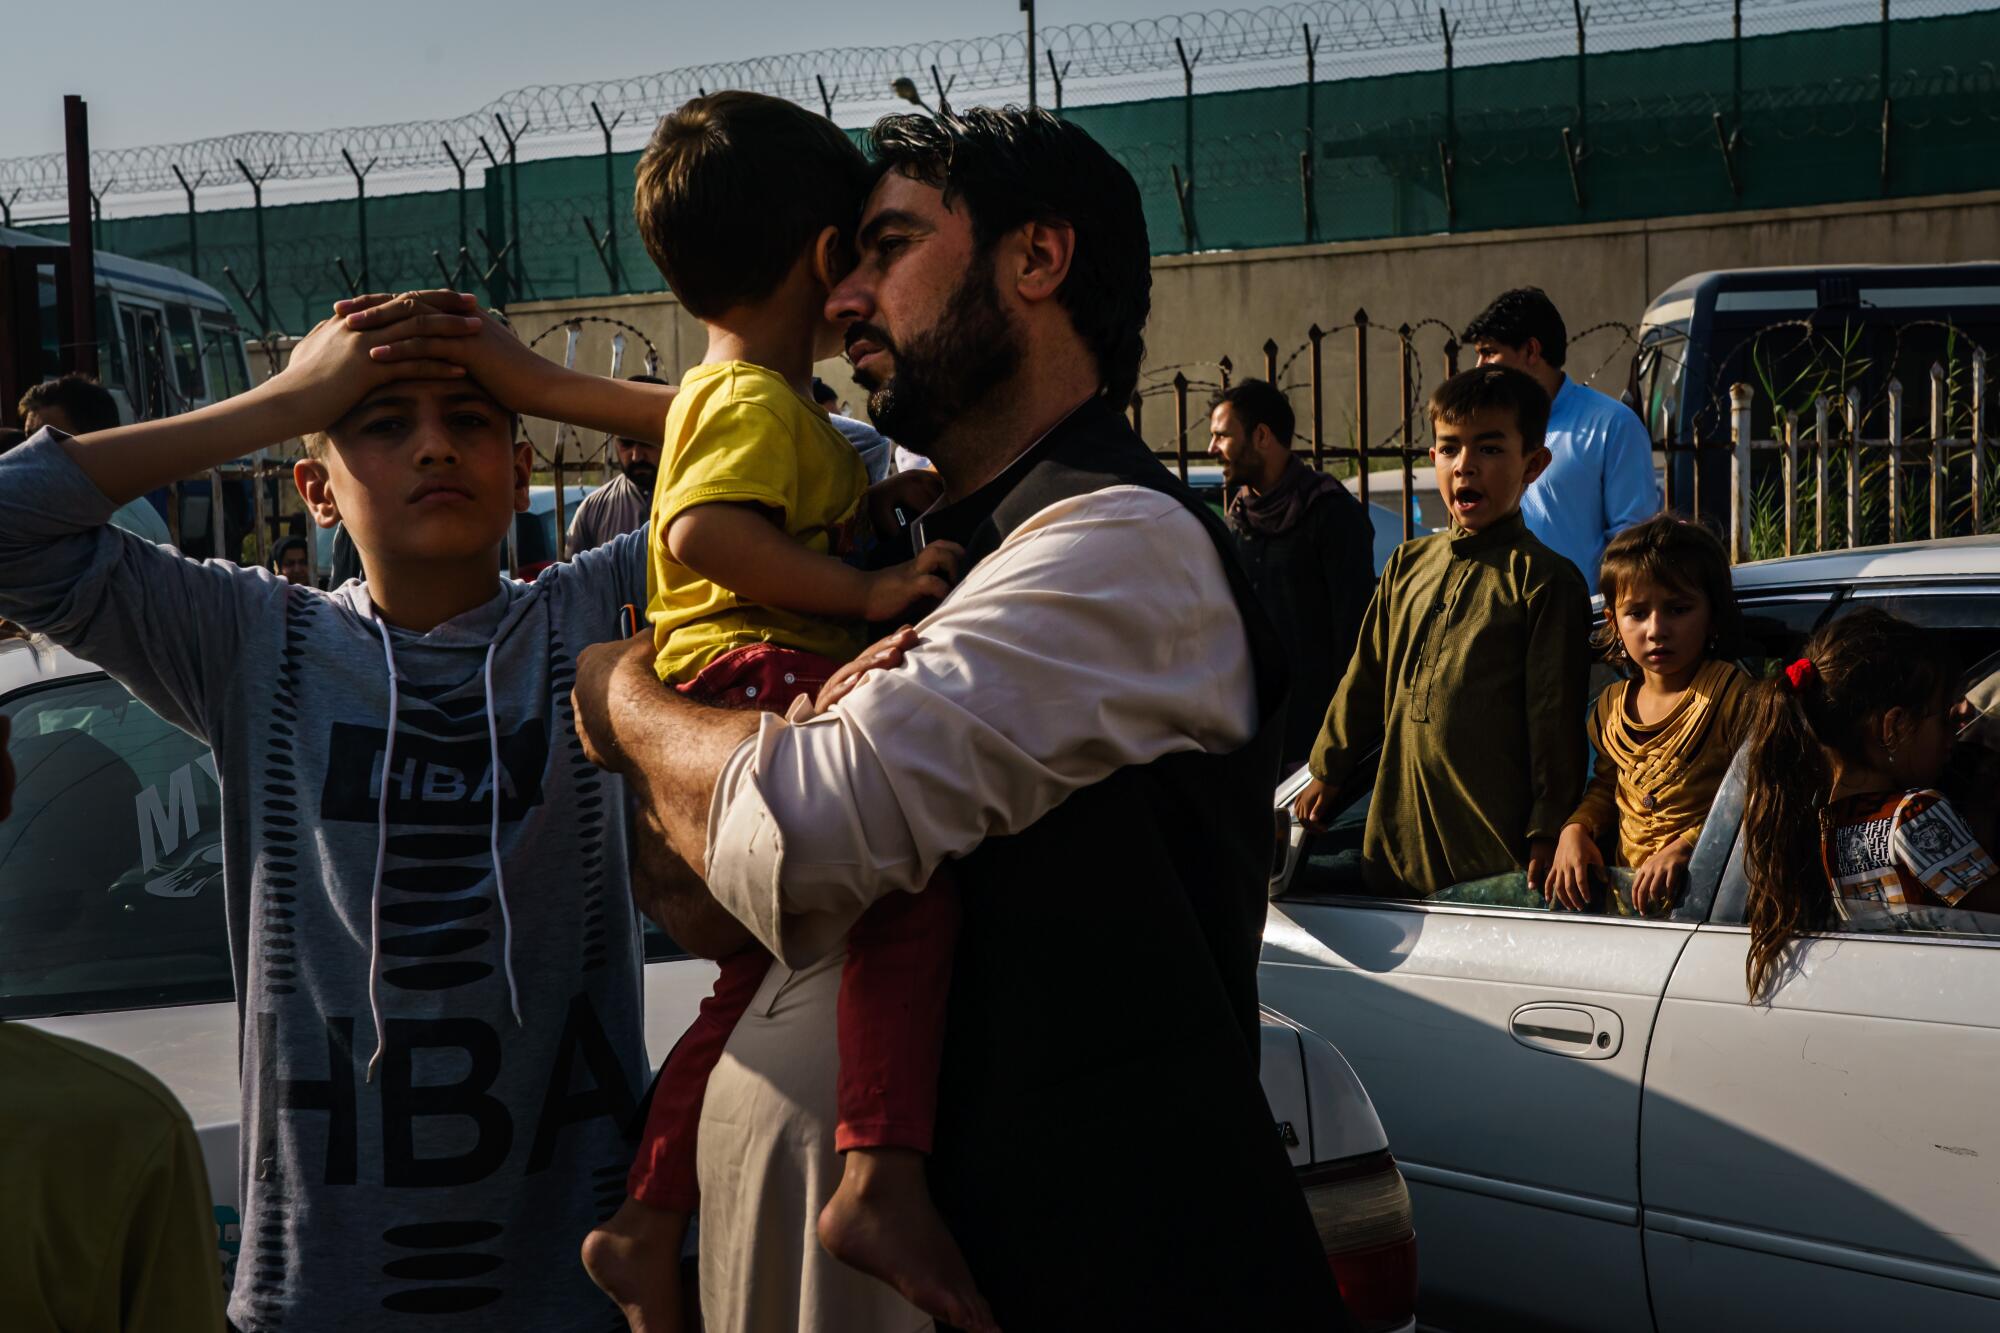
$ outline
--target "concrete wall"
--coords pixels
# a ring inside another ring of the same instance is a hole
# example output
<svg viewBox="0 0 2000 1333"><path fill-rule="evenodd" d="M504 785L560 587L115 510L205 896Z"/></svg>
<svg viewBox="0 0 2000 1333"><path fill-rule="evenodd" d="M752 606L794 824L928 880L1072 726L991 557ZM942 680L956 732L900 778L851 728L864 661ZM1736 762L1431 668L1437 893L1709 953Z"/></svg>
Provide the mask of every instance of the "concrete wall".
<svg viewBox="0 0 2000 1333"><path fill-rule="evenodd" d="M1282 381L1293 393L1303 427L1308 420L1306 331L1315 324L1333 332L1323 346L1323 395L1328 443L1348 443L1355 413L1353 313L1365 308L1376 331L1370 338L1370 443L1392 440L1398 426L1398 324L1410 323L1417 365L1411 395L1418 405L1443 372L1443 343L1502 289L1531 284L1545 288L1563 312L1573 338L1569 372L1614 394L1622 387L1633 350L1621 328L1584 331L1605 324L1635 325L1651 299L1683 276L1710 269L1771 265L2000 259L2000 191L1964 195L1590 225L1164 257L1156 260L1145 377L1144 435L1160 450L1176 443L1170 382L1178 369L1190 379L1189 447L1205 449L1205 404L1226 355L1238 376L1263 373L1265 340L1277 342ZM521 304L508 309L522 335L532 337L576 314L606 315L627 321L656 341L667 378L701 358L702 328L666 294ZM579 349L579 366L601 370L609 365L609 328L587 324ZM860 409L843 361L823 364L821 374ZM560 333L542 344L548 355L561 357ZM636 348L627 355L627 374L639 367Z"/></svg>

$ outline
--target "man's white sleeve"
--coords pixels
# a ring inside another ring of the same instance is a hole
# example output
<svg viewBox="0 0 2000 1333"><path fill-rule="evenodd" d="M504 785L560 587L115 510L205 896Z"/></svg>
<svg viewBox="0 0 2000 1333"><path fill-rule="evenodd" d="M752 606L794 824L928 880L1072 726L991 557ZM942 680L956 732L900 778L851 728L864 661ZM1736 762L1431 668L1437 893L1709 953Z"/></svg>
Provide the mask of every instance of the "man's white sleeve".
<svg viewBox="0 0 2000 1333"><path fill-rule="evenodd" d="M1121 486L1051 506L1010 536L918 630L921 641L899 669L871 674L843 703L817 718L767 716L725 769L710 810L707 878L712 893L789 966L804 966L839 942L860 912L888 891L921 891L939 865L993 837L1025 829L1071 794L1124 768L1185 750L1229 751L1248 740L1255 728L1256 704L1247 639L1217 551L1200 523L1169 496Z"/></svg>

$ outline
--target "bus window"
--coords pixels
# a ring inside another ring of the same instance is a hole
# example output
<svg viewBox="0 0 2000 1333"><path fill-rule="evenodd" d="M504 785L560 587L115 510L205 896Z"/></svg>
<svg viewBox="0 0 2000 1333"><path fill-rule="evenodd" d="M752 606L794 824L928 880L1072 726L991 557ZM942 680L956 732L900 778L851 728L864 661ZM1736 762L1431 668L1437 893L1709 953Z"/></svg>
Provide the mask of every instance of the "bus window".
<svg viewBox="0 0 2000 1333"><path fill-rule="evenodd" d="M197 330L193 312L185 306L168 307L167 314L173 360L180 393L184 405L190 406L207 397L204 387Z"/></svg>
<svg viewBox="0 0 2000 1333"><path fill-rule="evenodd" d="M124 354L119 327L109 292L100 288L95 297L95 321L98 339L99 380L108 388L122 388L126 381ZM45 330L55 328L53 311L44 325ZM60 371L52 370L51 377Z"/></svg>
<svg viewBox="0 0 2000 1333"><path fill-rule="evenodd" d="M203 321L203 335L211 394L217 399L243 392L250 386L241 337L236 326Z"/></svg>

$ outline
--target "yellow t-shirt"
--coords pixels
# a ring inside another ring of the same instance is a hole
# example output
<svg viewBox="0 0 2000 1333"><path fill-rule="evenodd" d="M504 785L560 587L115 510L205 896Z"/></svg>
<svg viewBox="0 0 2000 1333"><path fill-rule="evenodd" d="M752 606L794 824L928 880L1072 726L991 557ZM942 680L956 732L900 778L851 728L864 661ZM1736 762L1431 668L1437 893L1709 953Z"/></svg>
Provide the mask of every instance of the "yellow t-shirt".
<svg viewBox="0 0 2000 1333"><path fill-rule="evenodd" d="M818 406L797 394L781 376L748 362L725 362L698 366L684 377L666 418L661 476L651 510L648 619L653 628L657 674L667 683L685 683L724 653L763 641L844 661L864 646L862 624L799 614L749 602L673 560L665 538L672 519L687 509L707 503L749 503L769 508L786 534L820 555L842 556L850 547L868 476L858 453Z"/></svg>

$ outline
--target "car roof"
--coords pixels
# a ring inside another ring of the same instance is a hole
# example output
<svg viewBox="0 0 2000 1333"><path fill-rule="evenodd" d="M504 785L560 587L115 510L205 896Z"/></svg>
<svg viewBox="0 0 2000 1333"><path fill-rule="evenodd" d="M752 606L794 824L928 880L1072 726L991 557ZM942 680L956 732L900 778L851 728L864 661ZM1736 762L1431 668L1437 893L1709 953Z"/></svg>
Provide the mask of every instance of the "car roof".
<svg viewBox="0 0 2000 1333"><path fill-rule="evenodd" d="M1739 592L1772 590L1789 586L1928 580L2000 580L2000 535L1945 539L1859 548L1772 559L1736 566L1733 580Z"/></svg>
<svg viewBox="0 0 2000 1333"><path fill-rule="evenodd" d="M79 658L41 636L28 636L0 641L0 695L10 694L24 687L75 677L102 674L101 669Z"/></svg>

